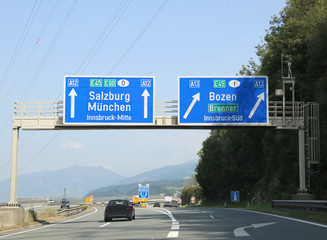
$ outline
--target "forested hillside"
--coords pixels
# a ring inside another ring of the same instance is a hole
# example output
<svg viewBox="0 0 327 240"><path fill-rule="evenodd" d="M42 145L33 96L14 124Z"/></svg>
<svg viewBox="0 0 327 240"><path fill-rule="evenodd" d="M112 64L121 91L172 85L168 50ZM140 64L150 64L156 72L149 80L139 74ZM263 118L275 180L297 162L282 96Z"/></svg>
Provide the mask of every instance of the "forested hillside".
<svg viewBox="0 0 327 240"><path fill-rule="evenodd" d="M222 130L218 129L212 131L199 153L200 160L196 169L196 178L202 189L204 198L208 200L228 199L231 190L240 190L242 196L255 196L257 200L290 199L292 194L297 193L299 185L298 168L298 132L293 130L248 130L240 129ZM284 66L287 66L287 61L291 61L292 72L296 79L296 101L318 102L320 109L320 128L321 164L314 166L311 172L311 192L315 194L318 199L327 199L327 165L326 161L327 149L325 145L327 136L327 0L289 0L279 16L273 16L269 27L262 43L257 48L257 54L260 60L260 65L255 64L252 60L240 71L240 75L267 75L269 79L269 86L270 100L281 100L274 96L275 89L282 88L281 71L281 58L282 54L285 62Z"/></svg>

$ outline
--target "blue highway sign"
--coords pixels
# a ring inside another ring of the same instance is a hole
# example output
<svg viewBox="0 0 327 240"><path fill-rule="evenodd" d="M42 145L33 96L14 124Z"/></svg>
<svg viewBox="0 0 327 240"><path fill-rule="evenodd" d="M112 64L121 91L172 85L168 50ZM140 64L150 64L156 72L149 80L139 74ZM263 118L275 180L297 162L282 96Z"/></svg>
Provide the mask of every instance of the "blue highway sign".
<svg viewBox="0 0 327 240"><path fill-rule="evenodd" d="M64 76L64 124L87 125L150 125L154 124L154 89L155 81L154 77L142 76L132 77L128 76Z"/></svg>
<svg viewBox="0 0 327 240"><path fill-rule="evenodd" d="M269 125L268 108L268 78L265 76L259 77L255 76L243 77L238 76L232 77L190 77L179 77L179 124L182 125L254 125Z"/></svg>
<svg viewBox="0 0 327 240"><path fill-rule="evenodd" d="M138 191L139 199L140 201L147 200L149 197L149 185L143 186L139 185Z"/></svg>
<svg viewBox="0 0 327 240"><path fill-rule="evenodd" d="M231 201L234 202L240 202L240 196L239 191L231 191Z"/></svg>

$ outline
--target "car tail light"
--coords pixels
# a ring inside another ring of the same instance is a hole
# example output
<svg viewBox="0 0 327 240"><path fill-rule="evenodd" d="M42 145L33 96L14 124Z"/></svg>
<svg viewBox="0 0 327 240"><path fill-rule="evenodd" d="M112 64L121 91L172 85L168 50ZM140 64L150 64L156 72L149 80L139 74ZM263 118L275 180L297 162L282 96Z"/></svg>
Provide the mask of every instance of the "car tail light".
<svg viewBox="0 0 327 240"><path fill-rule="evenodd" d="M106 212L108 209L108 207L106 207L105 210Z"/></svg>
<svg viewBox="0 0 327 240"><path fill-rule="evenodd" d="M129 210L132 209L130 208L132 207L129 207L125 209Z"/></svg>

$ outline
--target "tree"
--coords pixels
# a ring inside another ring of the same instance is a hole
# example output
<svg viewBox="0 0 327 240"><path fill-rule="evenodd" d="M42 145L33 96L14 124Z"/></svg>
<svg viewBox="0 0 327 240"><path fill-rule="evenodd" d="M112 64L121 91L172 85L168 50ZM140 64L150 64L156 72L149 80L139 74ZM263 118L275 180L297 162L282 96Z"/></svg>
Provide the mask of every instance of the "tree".
<svg viewBox="0 0 327 240"><path fill-rule="evenodd" d="M265 200L271 200L275 198L288 199L292 193L296 193L298 186L298 147L296 131L248 130L213 130L208 138L204 141L203 146L199 154L200 159L196 169L196 178L202 188L204 196L209 200L227 199L230 190L241 190L241 195L248 191ZM273 93L275 88L281 88L282 84L281 71L281 56L285 56L283 60L292 62L292 72L296 79L295 98L307 102L318 101L320 108L320 134L322 144L327 142L327 0L289 0L279 16L273 16L263 42L257 46L257 54L260 60L258 65L251 59L247 66L243 66L240 71L240 75L265 75L269 77L270 100L277 100ZM318 197L327 199L327 172L327 146L321 144L321 164L314 167L312 177L312 190Z"/></svg>
<svg viewBox="0 0 327 240"><path fill-rule="evenodd" d="M191 197L195 197L196 201L198 201L202 199L202 190L200 186L196 180L195 176L192 174L191 178L185 185L182 191L181 197L182 199L182 203L185 204L190 204L191 200Z"/></svg>

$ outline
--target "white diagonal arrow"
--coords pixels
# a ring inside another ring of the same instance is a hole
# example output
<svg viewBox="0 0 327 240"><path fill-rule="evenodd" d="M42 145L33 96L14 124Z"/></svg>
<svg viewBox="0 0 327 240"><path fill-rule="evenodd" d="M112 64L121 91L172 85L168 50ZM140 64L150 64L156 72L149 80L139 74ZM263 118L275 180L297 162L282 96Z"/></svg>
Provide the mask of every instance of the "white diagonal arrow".
<svg viewBox="0 0 327 240"><path fill-rule="evenodd" d="M250 227L257 228L268 226L274 224L278 223L276 222L271 222L269 223L265 223L251 224L251 226L247 226L238 228L235 229L234 232L235 237L242 237L249 236L249 234L244 230L247 228L252 228Z"/></svg>
<svg viewBox="0 0 327 240"><path fill-rule="evenodd" d="M198 93L192 96L193 98L193 99L187 110L184 115L183 118L186 119L194 106L196 102L196 101L200 101L200 93Z"/></svg>
<svg viewBox="0 0 327 240"><path fill-rule="evenodd" d="M258 107L262 100L263 102L264 100L264 92L257 96L258 98L258 99L256 103L250 113L248 117L250 119L252 118Z"/></svg>
<svg viewBox="0 0 327 240"><path fill-rule="evenodd" d="M148 91L146 90L148 89L145 89L142 95L143 98L144 96L144 118L148 118L148 98L150 95Z"/></svg>
<svg viewBox="0 0 327 240"><path fill-rule="evenodd" d="M70 117L73 118L75 117L75 98L77 95L77 94L74 89L74 88L70 91L69 95L71 98L71 108Z"/></svg>

